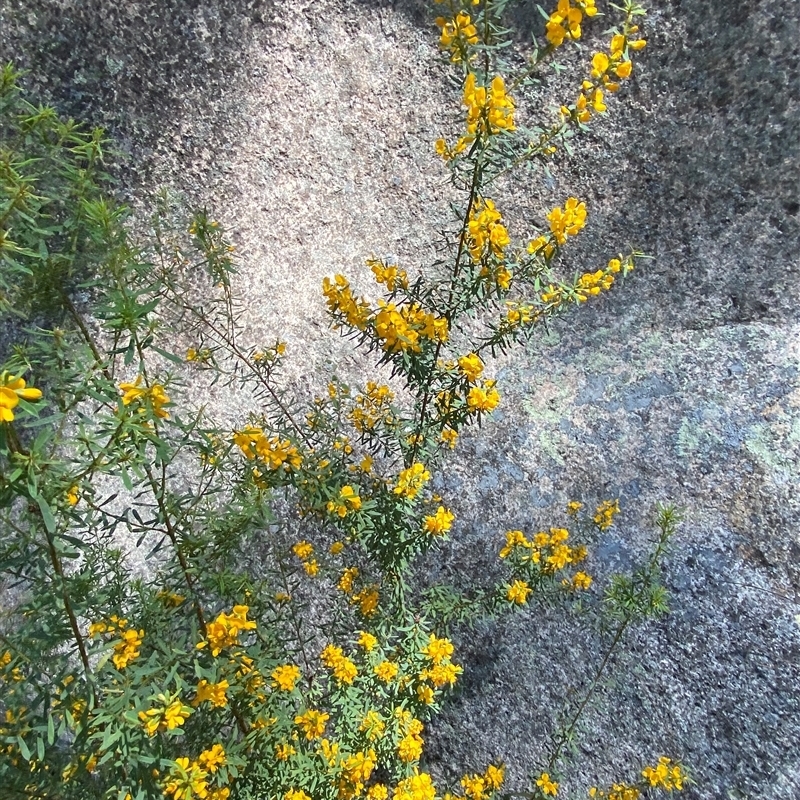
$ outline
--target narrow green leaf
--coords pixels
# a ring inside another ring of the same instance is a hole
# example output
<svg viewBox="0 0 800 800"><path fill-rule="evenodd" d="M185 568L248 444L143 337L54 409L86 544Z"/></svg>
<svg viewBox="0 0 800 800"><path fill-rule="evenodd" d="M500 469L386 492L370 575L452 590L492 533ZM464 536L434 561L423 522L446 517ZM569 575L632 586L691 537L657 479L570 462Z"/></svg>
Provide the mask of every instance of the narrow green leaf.
<svg viewBox="0 0 800 800"><path fill-rule="evenodd" d="M56 529L56 522L49 505L43 497L37 494L35 499L41 511L43 521L48 532L50 533L54 533Z"/></svg>

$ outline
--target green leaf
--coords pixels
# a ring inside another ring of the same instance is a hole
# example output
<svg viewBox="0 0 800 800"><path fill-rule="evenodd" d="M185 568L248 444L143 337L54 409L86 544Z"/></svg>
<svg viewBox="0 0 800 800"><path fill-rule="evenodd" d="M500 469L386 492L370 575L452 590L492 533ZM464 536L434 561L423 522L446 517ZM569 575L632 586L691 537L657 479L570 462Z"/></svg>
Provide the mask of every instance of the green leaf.
<svg viewBox="0 0 800 800"><path fill-rule="evenodd" d="M29 762L31 759L31 754L30 750L24 740L21 736L16 736L17 744L19 748L21 754L24 759Z"/></svg>
<svg viewBox="0 0 800 800"><path fill-rule="evenodd" d="M56 529L56 522L49 505L43 497L37 494L35 498L41 512L43 521L48 532L52 534Z"/></svg>

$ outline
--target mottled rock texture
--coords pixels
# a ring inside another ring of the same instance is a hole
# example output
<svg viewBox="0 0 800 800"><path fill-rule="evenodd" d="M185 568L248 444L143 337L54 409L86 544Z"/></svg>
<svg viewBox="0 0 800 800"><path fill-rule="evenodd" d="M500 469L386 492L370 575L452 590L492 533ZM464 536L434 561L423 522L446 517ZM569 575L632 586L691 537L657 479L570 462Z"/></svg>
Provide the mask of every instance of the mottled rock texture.
<svg viewBox="0 0 800 800"><path fill-rule="evenodd" d="M631 243L654 256L610 295L555 324L544 340L495 364L504 394L501 413L465 439L438 486L459 517L453 544L432 559L430 577L467 583L491 574L504 529L558 523L567 498L621 498L620 523L593 543L590 567L599 579L646 556L655 502L671 499L686 515L665 569L673 613L630 634L590 712L577 746L582 769L569 788L629 777L661 751L684 759L696 778L687 798L800 798L800 361L800 111L798 107L800 4L785 0L654 0L644 29L649 42L628 85L570 155L557 156L550 177L536 172L498 188L497 199L520 238L571 193L586 200L591 221L572 249L575 268L596 267ZM411 271L425 265L453 192L431 146L457 119L458 95L436 53L432 13L421 0L350 0L85 2L62 0L1 0L0 56L31 70L25 83L64 112L106 126L127 160L116 168L120 194L145 209L147 195L164 182L212 209L231 227L242 257L239 291L250 300L243 321L254 343L281 334L294 354L291 378L313 387L333 368L354 379L364 375L365 362L325 329L319 285L323 275L342 270L366 284L365 256L392 253ZM466 673L460 692L428 733L430 767L451 778L498 757L507 760L511 784L522 788L566 695L580 691L603 653L604 640L585 621L558 610L535 609L461 637ZM542 21L527 0L511 16L520 42ZM564 64L584 63L605 25L597 19L580 47L565 51ZM541 101L571 97L573 84L561 76Z"/></svg>

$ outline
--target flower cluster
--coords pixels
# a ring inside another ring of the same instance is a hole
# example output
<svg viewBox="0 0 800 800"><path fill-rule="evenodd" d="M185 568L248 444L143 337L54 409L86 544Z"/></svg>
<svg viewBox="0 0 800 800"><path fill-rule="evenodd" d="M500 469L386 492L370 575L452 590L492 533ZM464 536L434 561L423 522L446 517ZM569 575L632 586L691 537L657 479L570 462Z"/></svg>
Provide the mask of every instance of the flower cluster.
<svg viewBox="0 0 800 800"><path fill-rule="evenodd" d="M616 93L620 88L619 81L628 78L633 72L633 63L627 56L628 49L640 50L647 44L645 39L630 41L626 34L614 33L610 43L610 53L598 52L592 57L591 79L583 81L582 90L574 104L569 106L562 106L561 113L566 117L572 118L584 124L591 119L592 111L602 113L606 111L604 92ZM632 26L627 29L627 33L637 33L638 26Z"/></svg>
<svg viewBox="0 0 800 800"><path fill-rule="evenodd" d="M481 202L477 202L471 211L468 226L469 237L468 244L471 257L475 263L480 263L490 254L499 259L504 258L504 250L510 242L508 231L501 221L502 217L491 199L486 199Z"/></svg>
<svg viewBox="0 0 800 800"><path fill-rule="evenodd" d="M494 76L488 88L477 83L476 75L470 71L465 81L463 96L463 105L467 108L466 121L466 134L460 137L453 147L449 147L445 139L438 139L435 144L436 152L447 161L462 153L477 139L498 134L502 132L512 132L516 129L514 119L515 105L513 100L506 92L504 79L500 76Z"/></svg>
<svg viewBox="0 0 800 800"><path fill-rule="evenodd" d="M371 309L363 298L354 299L348 280L338 273L334 278L333 283L327 276L323 280L323 293L326 299L330 313L336 316L343 317L350 326L361 330L365 330L371 314Z"/></svg>
<svg viewBox="0 0 800 800"><path fill-rule="evenodd" d="M352 684L355 678L358 674L358 670L354 662L344 655L342 648L334 645L328 644L322 652L320 658L327 668L331 670L337 681L341 684Z"/></svg>
<svg viewBox="0 0 800 800"><path fill-rule="evenodd" d="M157 732L170 731L180 728L192 712L191 708L183 704L179 697L171 697L160 693L156 698L159 704L145 711L139 711L138 716L148 736L153 737Z"/></svg>
<svg viewBox="0 0 800 800"><path fill-rule="evenodd" d="M144 413L148 405L156 417L164 419L169 417L168 412L162 407L170 403L170 399L166 394L164 386L156 383L151 386L142 385L143 375L138 375L133 383L121 383L119 388L123 392L121 400L124 407L139 402L138 413Z"/></svg>
<svg viewBox="0 0 800 800"><path fill-rule="evenodd" d="M574 297L580 303L585 302L590 298L610 289L615 282L617 274L621 273L626 275L634 269L633 259L630 257L623 262L619 259L611 259L605 269L601 269L594 272L588 272L581 274L569 292L569 287L564 287L551 284L541 293L540 298L543 303L556 306L569 301L570 297Z"/></svg>
<svg viewBox="0 0 800 800"><path fill-rule="evenodd" d="M451 659L454 649L452 644L448 639L437 638L434 634L430 634L428 642L422 649L422 654L430 661L430 665L420 672L420 681L429 681L436 688L454 685L458 677L463 671L461 666L452 663Z"/></svg>
<svg viewBox="0 0 800 800"><path fill-rule="evenodd" d="M233 440L248 460L257 459L271 470L277 470L282 468L287 471L299 469L302 463L302 457L297 448L287 439L281 439L277 436L268 437L261 428L249 427L239 431L234 431Z"/></svg>
<svg viewBox="0 0 800 800"><path fill-rule="evenodd" d="M121 640L115 645L112 660L117 669L121 670L140 655L140 649L143 641L144 631L126 627L128 620L120 618L116 615L112 615L108 620L92 623L89 627L89 637L94 638L103 634L113 634Z"/></svg>
<svg viewBox="0 0 800 800"><path fill-rule="evenodd" d="M279 665L271 674L274 684L279 690L289 692L293 691L297 682L301 676L301 670L295 665L288 664L286 665Z"/></svg>
<svg viewBox="0 0 800 800"><path fill-rule="evenodd" d="M340 764L341 773L339 778L338 797L342 800L350 800L363 794L365 785L369 780L377 764L377 756L374 750L359 751L341 759Z"/></svg>
<svg viewBox="0 0 800 800"><path fill-rule="evenodd" d="M598 13L595 4L595 0L573 0L574 6L570 0L559 0L556 10L550 14L546 27L546 37L549 43L555 47L561 46L566 38L576 40L581 37L581 24L583 16L592 17Z"/></svg>
<svg viewBox="0 0 800 800"><path fill-rule="evenodd" d="M559 245L565 244L568 236L576 236L586 224L586 208L584 203L573 197L569 197L563 208L559 207L554 208L547 216L552 234Z"/></svg>
<svg viewBox="0 0 800 800"><path fill-rule="evenodd" d="M440 505L435 514L425 516L423 522L423 530L427 533L433 536L444 536L450 529L454 520L454 514Z"/></svg>
<svg viewBox="0 0 800 800"><path fill-rule="evenodd" d="M451 50L451 61L456 63L461 61L468 45L474 45L479 41L478 32L469 15L461 10L450 22L445 17L436 17L435 24L442 30L439 45L441 50Z"/></svg>
<svg viewBox="0 0 800 800"><path fill-rule="evenodd" d="M385 351L393 353L409 350L413 352L421 352L421 339L443 342L448 338L448 325L447 320L423 309L417 304L398 305L379 300L377 310L373 310L363 298L357 300L353 297L348 281L341 275L337 274L332 282L327 276L323 281L323 293L327 300L329 311L337 318L362 331L371 325L378 340ZM379 262L370 261L377 279L391 287L390 292L397 286L403 286L407 281L404 273L398 273L395 268L386 266Z"/></svg>
<svg viewBox="0 0 800 800"><path fill-rule="evenodd" d="M647 766L642 772L643 777L648 781L650 787L664 789L668 791L677 790L681 791L687 776L680 765L672 762L669 758L662 756L659 760L658 764L654 766Z"/></svg>
<svg viewBox="0 0 800 800"><path fill-rule="evenodd" d="M458 367L469 383L475 383L482 373L484 368L483 362L479 356L474 353L471 353L458 359Z"/></svg>
<svg viewBox="0 0 800 800"><path fill-rule="evenodd" d="M356 429L363 432L373 431L380 422L391 424L393 420L391 409L391 404L394 399L394 394L388 386L369 381L365 394L361 394L356 398L354 407L348 416L351 422Z"/></svg>
<svg viewBox="0 0 800 800"><path fill-rule="evenodd" d="M525 580L515 580L507 589L507 599L511 602L520 605L524 605L527 601L528 595L533 591Z"/></svg>
<svg viewBox="0 0 800 800"><path fill-rule="evenodd" d="M406 764L418 761L421 756L425 741L422 739L423 723L417 719L408 711L399 707L394 711L397 719L398 738L397 751L399 759Z"/></svg>
<svg viewBox="0 0 800 800"><path fill-rule="evenodd" d="M196 689L196 694L192 702L192 706L197 706L203 702L210 702L213 707L221 708L226 706L228 702L226 693L229 686L229 682L224 680L214 683L209 683L206 679L201 679L198 683Z"/></svg>
<svg viewBox="0 0 800 800"><path fill-rule="evenodd" d="M408 280L406 271L399 269L394 265L389 265L380 260L374 259L368 259L366 263L371 269L377 282L386 286L391 293L398 287L408 289Z"/></svg>
<svg viewBox="0 0 800 800"><path fill-rule="evenodd" d="M426 311L416 304L397 306L379 299L379 309L375 314L373 322L375 334L385 351L392 353L409 350L413 352L421 352L421 339L443 342L448 339L448 324L446 319Z"/></svg>
<svg viewBox="0 0 800 800"><path fill-rule="evenodd" d="M503 321L507 326L514 327L529 324L535 320L537 316L537 312L532 306L514 301L506 301L506 314Z"/></svg>
<svg viewBox="0 0 800 800"><path fill-rule="evenodd" d="M210 645L212 655L216 657L225 648L235 646L239 643L238 637L241 632L255 629L257 625L255 621L246 619L250 607L244 605L235 605L230 614L220 613L215 620L206 625L206 638L197 645L198 650Z"/></svg>
<svg viewBox="0 0 800 800"><path fill-rule="evenodd" d="M319 566L317 560L313 558L314 550L313 545L304 540L293 545L292 550L295 555L301 562L306 573L312 577L318 574Z"/></svg>
<svg viewBox="0 0 800 800"><path fill-rule="evenodd" d="M322 737L327 722L330 718L330 714L313 709L309 709L295 717L294 721L301 729L307 740L312 740Z"/></svg>
<svg viewBox="0 0 800 800"><path fill-rule="evenodd" d="M339 497L335 500L327 501L326 508L327 512L335 515L343 519L349 512L361 510L362 501L357 492L351 485L346 485L340 490Z"/></svg>
<svg viewBox="0 0 800 800"><path fill-rule="evenodd" d="M558 783L552 780L547 772L541 774L539 778L536 780L536 784L541 790L543 794L547 795L556 796L558 791Z"/></svg>
<svg viewBox="0 0 800 800"><path fill-rule="evenodd" d="M416 769L411 776L400 781L395 788L393 796L393 800L435 800L436 794L436 789L429 774L425 773L419 773ZM370 800L386 800L386 796L379 798L370 798Z"/></svg>
<svg viewBox="0 0 800 800"><path fill-rule="evenodd" d="M506 531L506 541L499 553L501 559L511 558L519 565L535 565L545 574L551 574L564 569L567 565L581 563L586 557L587 552L585 546L571 547L565 542L569 539L569 530L562 528L551 528L549 532L541 531L537 533L529 540L521 530ZM586 580L590 576L580 577L575 585L576 588L588 588Z"/></svg>
<svg viewBox="0 0 800 800"><path fill-rule="evenodd" d="M422 463L416 462L406 469L400 472L393 490L394 493L408 499L413 500L430 478L430 473Z"/></svg>
<svg viewBox="0 0 800 800"><path fill-rule="evenodd" d="M492 380L488 380L483 382L481 386L475 386L470 388L467 398L467 405L470 411L476 413L482 412L487 413L495 409L499 403L500 399L499 392L495 389L496 381Z"/></svg>
<svg viewBox="0 0 800 800"><path fill-rule="evenodd" d="M489 765L483 775L479 774L465 775L460 782L464 792L464 797L470 800L485 800L500 788L504 780L504 766ZM453 797L453 800L464 800L461 798Z"/></svg>
<svg viewBox="0 0 800 800"><path fill-rule="evenodd" d="M513 100L506 92L504 80L499 74L493 78L488 89L477 84L476 74L470 72L465 80L463 102L467 109L466 128L469 136L476 137L487 135L495 135L503 131L515 131L514 117L515 105Z"/></svg>
<svg viewBox="0 0 800 800"><path fill-rule="evenodd" d="M13 409L19 404L20 399L27 401L36 401L42 397L42 393L39 389L32 387L26 387L26 382L22 377L14 376L4 371L0 376L0 423L11 423L14 419Z"/></svg>
<svg viewBox="0 0 800 800"><path fill-rule="evenodd" d="M597 508L593 520L600 530L607 530L613 523L614 516L620 511L619 500L617 499L612 501L610 500L603 501Z"/></svg>
<svg viewBox="0 0 800 800"><path fill-rule="evenodd" d="M228 762L222 745L214 744L211 749L203 751L196 760L192 761L186 757L180 757L175 760L175 766L171 771L164 785L164 795L175 800L189 800L194 797L204 800L227 800L230 795L230 789L226 787L209 788L208 783L209 774L214 773Z"/></svg>

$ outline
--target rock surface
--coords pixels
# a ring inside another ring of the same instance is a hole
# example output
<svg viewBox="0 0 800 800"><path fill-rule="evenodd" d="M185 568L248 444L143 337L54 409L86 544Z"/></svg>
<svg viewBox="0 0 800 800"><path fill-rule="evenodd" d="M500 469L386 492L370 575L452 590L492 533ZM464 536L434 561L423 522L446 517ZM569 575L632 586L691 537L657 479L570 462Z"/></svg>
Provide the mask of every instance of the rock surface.
<svg viewBox="0 0 800 800"><path fill-rule="evenodd" d="M586 200L591 221L572 249L576 267L600 265L631 243L654 256L614 292L557 323L544 340L495 364L503 395L502 408L481 431L466 435L450 468L438 478L441 493L457 512L457 535L430 568L432 577L461 581L491 573L504 530L555 525L567 498L621 498L620 522L593 544L590 568L599 579L646 556L655 502L672 500L686 515L665 570L673 613L632 632L588 716L578 744L581 770L570 789L631 777L662 751L685 760L697 781L683 797L776 800L800 796L800 112L796 90L800 51L800 5L779 0L661 0L644 23L649 43L630 82L569 156L558 156L550 177L538 173L502 187L501 207L520 238L571 193ZM164 182L212 209L231 227L243 260L238 290L249 301L243 322L253 343L281 335L295 354L290 378L315 386L333 369L350 378L364 374L365 365L324 327L320 278L341 270L366 284L365 256L392 253L411 270L425 265L453 194L431 144L457 120L458 97L436 52L432 15L421 0L148 1L4 0L0 5L0 56L31 70L26 84L61 111L106 126L129 161L118 170L121 195L143 208L147 195ZM508 763L511 786L523 787L566 696L579 692L602 657L604 640L583 621L560 610L531 610L463 637L464 684L428 734L430 767L451 779L500 757ZM542 21L526 0L512 18L520 37ZM585 41L564 56L565 64L586 58L604 25L596 19Z"/></svg>

